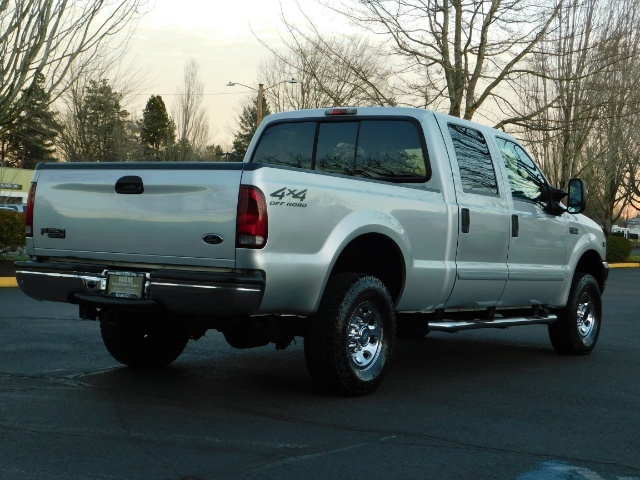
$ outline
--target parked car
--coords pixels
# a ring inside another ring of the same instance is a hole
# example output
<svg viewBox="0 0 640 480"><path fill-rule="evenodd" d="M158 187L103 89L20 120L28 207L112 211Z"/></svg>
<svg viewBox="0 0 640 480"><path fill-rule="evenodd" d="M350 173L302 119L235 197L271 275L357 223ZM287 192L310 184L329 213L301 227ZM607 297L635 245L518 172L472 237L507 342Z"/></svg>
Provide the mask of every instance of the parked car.
<svg viewBox="0 0 640 480"><path fill-rule="evenodd" d="M19 212L24 213L26 209L26 205L20 204L2 204L4 205L0 205L0 210L10 210Z"/></svg>

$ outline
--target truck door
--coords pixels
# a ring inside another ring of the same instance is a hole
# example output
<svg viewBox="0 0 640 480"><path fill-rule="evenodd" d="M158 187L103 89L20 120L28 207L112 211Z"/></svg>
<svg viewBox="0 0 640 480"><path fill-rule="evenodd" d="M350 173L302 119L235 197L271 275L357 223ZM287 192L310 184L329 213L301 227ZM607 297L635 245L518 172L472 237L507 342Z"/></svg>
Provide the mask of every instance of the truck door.
<svg viewBox="0 0 640 480"><path fill-rule="evenodd" d="M522 147L511 140L496 136L497 142L505 168L512 197L511 216L512 227L508 257L509 279L500 303L506 306L538 304L548 304L552 298L556 297L569 272L566 268L569 230L567 214L555 215L549 213L548 206L549 198L547 182L535 163Z"/></svg>
<svg viewBox="0 0 640 480"><path fill-rule="evenodd" d="M458 206L458 240L456 258L456 279L451 295L445 304L446 308L465 307L485 308L495 306L503 292L508 276L507 259L510 223L506 194L499 189L499 184L486 138L480 130L471 127L465 123L445 122L439 119L440 124L450 157Z"/></svg>

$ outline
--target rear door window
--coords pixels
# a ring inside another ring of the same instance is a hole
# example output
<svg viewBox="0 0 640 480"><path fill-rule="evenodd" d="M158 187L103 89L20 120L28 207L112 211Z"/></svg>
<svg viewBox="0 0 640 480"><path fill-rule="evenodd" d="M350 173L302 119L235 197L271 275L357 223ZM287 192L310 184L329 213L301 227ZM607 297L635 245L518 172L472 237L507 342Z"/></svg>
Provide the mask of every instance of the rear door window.
<svg viewBox="0 0 640 480"><path fill-rule="evenodd" d="M448 127L452 140L460 173L464 193L486 194L497 195L498 189L496 176L490 152L486 140L481 132L475 129L460 125L449 123Z"/></svg>

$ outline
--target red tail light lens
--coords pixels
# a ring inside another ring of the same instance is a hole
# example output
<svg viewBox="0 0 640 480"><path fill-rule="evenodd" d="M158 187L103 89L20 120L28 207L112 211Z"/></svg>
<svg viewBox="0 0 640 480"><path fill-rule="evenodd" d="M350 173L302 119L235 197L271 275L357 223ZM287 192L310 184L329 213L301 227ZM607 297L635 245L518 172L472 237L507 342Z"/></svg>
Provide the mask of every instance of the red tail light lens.
<svg viewBox="0 0 640 480"><path fill-rule="evenodd" d="M36 189L37 183L33 182L31 185L30 190L28 195L26 212L25 216L26 232L26 237L33 237L33 218L35 198Z"/></svg>
<svg viewBox="0 0 640 480"><path fill-rule="evenodd" d="M262 248L266 245L268 236L268 223L266 202L265 197L262 191L255 186L240 186L240 193L238 205L236 239L236 247L241 248L250 248L257 249Z"/></svg>

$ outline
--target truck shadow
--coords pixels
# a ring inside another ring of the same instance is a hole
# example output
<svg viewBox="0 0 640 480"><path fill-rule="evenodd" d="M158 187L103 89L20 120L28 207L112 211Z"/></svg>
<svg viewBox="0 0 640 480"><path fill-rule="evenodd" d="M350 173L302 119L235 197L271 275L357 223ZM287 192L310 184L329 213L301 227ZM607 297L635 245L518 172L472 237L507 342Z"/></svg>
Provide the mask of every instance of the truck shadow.
<svg viewBox="0 0 640 480"><path fill-rule="evenodd" d="M223 344L222 340L215 338L213 351L209 345L190 344L184 354L172 365L163 369L138 369L123 367L83 377L83 381L100 390L172 399L216 399L216 403L263 403L265 398L287 400L304 398L308 401L329 398L312 381L306 371L302 341L284 351L276 351L269 347L246 350L236 350ZM394 360L388 375L382 385L372 396L392 395L399 399L408 395L423 399L471 392L492 385L496 388L506 388L510 385L528 381L532 375L550 375L561 365L571 365L567 358L555 354L547 339L542 336L533 340L510 336L479 334L474 333L454 334L434 333L418 341L398 340Z"/></svg>

